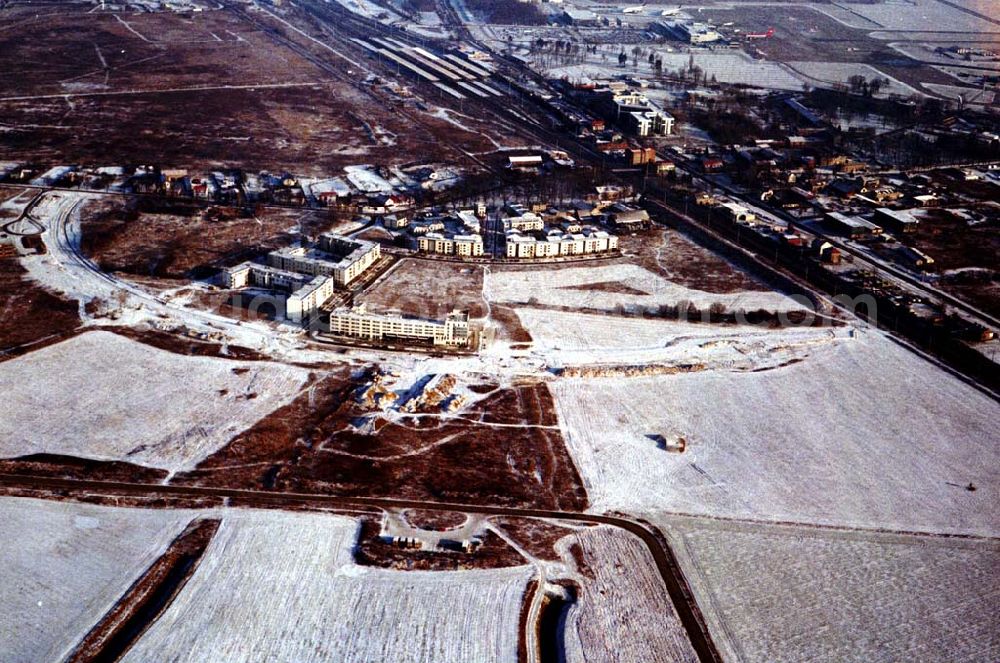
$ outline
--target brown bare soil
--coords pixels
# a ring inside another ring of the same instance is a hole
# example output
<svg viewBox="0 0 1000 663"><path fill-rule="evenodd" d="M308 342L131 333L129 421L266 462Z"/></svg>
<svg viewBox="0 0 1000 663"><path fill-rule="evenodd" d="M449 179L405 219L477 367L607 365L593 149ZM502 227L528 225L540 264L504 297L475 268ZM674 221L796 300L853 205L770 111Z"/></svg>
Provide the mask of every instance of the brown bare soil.
<svg viewBox="0 0 1000 663"><path fill-rule="evenodd" d="M515 311L511 307L494 303L491 307L491 319L498 325L500 338L514 343L531 343L533 339L530 333L522 324Z"/></svg>
<svg viewBox="0 0 1000 663"><path fill-rule="evenodd" d="M117 660L163 610L180 590L194 571L204 552L217 531L221 521L205 519L191 522L184 532L174 540L168 549L142 576L88 634L67 660L71 663L94 663Z"/></svg>
<svg viewBox="0 0 1000 663"><path fill-rule="evenodd" d="M471 318L482 317L485 313L483 294L483 269L479 266L415 259L404 259L399 262L398 266L372 288L359 297L358 301L368 303L373 310L397 310L407 315L433 319L442 319L454 308L468 311Z"/></svg>
<svg viewBox="0 0 1000 663"><path fill-rule="evenodd" d="M620 294L637 295L641 296L651 294L642 290L633 287L621 282L607 281L602 282L571 286L564 286L559 289L566 289L604 292Z"/></svg>
<svg viewBox="0 0 1000 663"><path fill-rule="evenodd" d="M901 236L901 241L922 250L934 259L933 271L968 270L942 276L939 282L941 288L982 308L993 315L1000 315L1000 275L997 258L1000 253L1000 234L997 222L987 223L972 227L943 212L932 212L922 218L916 232Z"/></svg>
<svg viewBox="0 0 1000 663"><path fill-rule="evenodd" d="M97 206L90 206L83 224L82 251L105 271L165 278L205 278L224 266L235 264L273 249L292 244L298 237L290 232L302 223L303 232L310 234L325 231L330 222L324 213L294 210L266 209L253 216L244 216L231 212L220 214L189 201L137 198L125 201L106 199Z"/></svg>
<svg viewBox="0 0 1000 663"><path fill-rule="evenodd" d="M545 560L556 561L561 560L554 548L556 542L566 536L573 534L574 530L544 521L530 518L494 518L491 522L509 536L534 557Z"/></svg>
<svg viewBox="0 0 1000 663"><path fill-rule="evenodd" d="M107 330L139 342L178 354L190 356L198 356L217 357L245 361L271 361L269 357L248 348L199 340L186 336L148 328L110 327Z"/></svg>
<svg viewBox="0 0 1000 663"><path fill-rule="evenodd" d="M462 413L462 418L417 415L404 417L394 422L378 421L371 435L354 427L369 414L354 399L355 392L368 378L351 379L346 369L317 381L307 393L250 428L189 473L174 477L176 483L343 495L578 510L586 507L587 496L560 434L555 423L550 393L543 384L500 390ZM477 421L516 425L495 426Z"/></svg>
<svg viewBox="0 0 1000 663"><path fill-rule="evenodd" d="M159 469L145 467L125 462L111 461L101 461L69 456L50 454L34 454L15 458L0 460L0 473L78 479L87 480L137 482L142 483L159 483L168 475L167 471Z"/></svg>
<svg viewBox="0 0 1000 663"><path fill-rule="evenodd" d="M898 236L905 243L926 252L934 258L936 271L975 267L993 269L997 268L997 259L1000 254L1000 223L985 223L971 227L943 211L932 211L922 217L915 233Z"/></svg>
<svg viewBox="0 0 1000 663"><path fill-rule="evenodd" d="M493 532L487 532L479 539L483 542L474 552L464 552L460 550L432 551L405 548L395 545L379 536L380 527L377 519L363 518L358 541L355 548L355 560L358 564L401 570L451 571L465 569L503 568L523 565L525 561L519 553Z"/></svg>
<svg viewBox="0 0 1000 663"><path fill-rule="evenodd" d="M4 186L0 186L0 203L3 203L25 193L28 189ZM15 209L0 209L0 219L5 220L16 218L19 212ZM28 198L24 200L27 202Z"/></svg>
<svg viewBox="0 0 1000 663"><path fill-rule="evenodd" d="M698 244L682 233L672 229L654 227L641 233L620 237L620 244L624 254L634 254L631 260L648 270L686 287L707 292L723 294L744 291L767 291L771 289L751 275L710 250Z"/></svg>
<svg viewBox="0 0 1000 663"><path fill-rule="evenodd" d="M163 495L159 496L129 496L90 494L70 495L63 491L57 491L44 488L31 489L18 487L1 486L0 495L12 497L24 497L109 506L151 509L210 509L224 506L223 498Z"/></svg>
<svg viewBox="0 0 1000 663"><path fill-rule="evenodd" d="M494 145L482 136L420 112L421 128L417 132L381 90L357 85L364 72L346 73L350 63L259 12L250 20L228 11L208 11L191 14L168 12L137 14L86 13L89 5L42 12L32 6L6 8L0 18L0 121L7 128L0 136L0 148L7 158L56 163L149 163L202 167L237 165L278 170L284 167L304 175L334 174L346 164L362 162L400 163L418 160L465 159L454 147L459 141L468 152L486 152ZM368 60L364 51L344 34L319 33L293 11L288 16L354 61ZM359 118L397 138L387 141L373 140ZM336 69L327 72L308 59L313 57Z"/></svg>
<svg viewBox="0 0 1000 663"><path fill-rule="evenodd" d="M939 286L945 291L970 303L995 316L1000 315L1000 272L994 271L969 276L953 277L940 281Z"/></svg>
<svg viewBox="0 0 1000 663"><path fill-rule="evenodd" d="M539 588L539 584L536 579L532 579L528 584L522 599L522 604L519 616L518 641L518 662L531 660L529 656L527 638L528 619L532 603L535 595ZM537 626L536 628L536 637L537 635Z"/></svg>
<svg viewBox="0 0 1000 663"><path fill-rule="evenodd" d="M78 302L65 299L43 288L28 278L26 270L13 258L0 259L0 361L4 360L64 339L74 334L80 322Z"/></svg>
<svg viewBox="0 0 1000 663"><path fill-rule="evenodd" d="M460 527L467 519L466 514L459 512L422 509L409 509L404 514L405 520L412 526L420 529L436 531L444 531Z"/></svg>

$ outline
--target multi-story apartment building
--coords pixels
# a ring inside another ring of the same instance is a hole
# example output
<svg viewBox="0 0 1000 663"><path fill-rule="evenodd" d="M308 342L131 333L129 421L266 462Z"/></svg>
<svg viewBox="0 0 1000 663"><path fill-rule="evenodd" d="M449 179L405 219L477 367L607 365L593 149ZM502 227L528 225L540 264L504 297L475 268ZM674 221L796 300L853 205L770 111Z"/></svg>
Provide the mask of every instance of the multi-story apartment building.
<svg viewBox="0 0 1000 663"><path fill-rule="evenodd" d="M402 317L398 315L376 314L367 312L367 307L363 304L352 308L340 308L331 312L329 320L329 332L334 335L377 341L387 341L398 340L404 342L452 346L468 346L472 338L467 313L453 310L444 321Z"/></svg>

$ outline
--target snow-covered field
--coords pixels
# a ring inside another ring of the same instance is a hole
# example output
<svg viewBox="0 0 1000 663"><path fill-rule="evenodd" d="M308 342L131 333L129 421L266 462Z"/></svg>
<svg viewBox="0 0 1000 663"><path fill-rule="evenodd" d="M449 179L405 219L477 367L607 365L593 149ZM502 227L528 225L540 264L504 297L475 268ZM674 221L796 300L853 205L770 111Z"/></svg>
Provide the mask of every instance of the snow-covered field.
<svg viewBox="0 0 1000 663"><path fill-rule="evenodd" d="M847 84L849 77L856 75L864 76L867 80L880 79L886 79L890 80L890 85L880 90L878 96L883 97L890 95L900 95L907 97L915 94L922 95L920 91L886 74L880 70L870 65L859 63L803 61L791 61L786 64L797 72L805 76L810 84L822 87L829 87L836 84Z"/></svg>
<svg viewBox="0 0 1000 663"><path fill-rule="evenodd" d="M756 60L745 54L737 52L714 52L670 53L657 51L658 57L662 57L664 70L668 71L687 68L692 58L696 66L700 67L708 78L714 76L719 83L738 84L750 84L763 88L794 90L801 90L802 80L789 72L776 63ZM577 64L547 68L546 73L553 77L567 77L571 80L597 80L636 72L630 67L621 68L615 64L609 63Z"/></svg>
<svg viewBox="0 0 1000 663"><path fill-rule="evenodd" d="M935 44L915 44L906 42L888 44L889 47L904 55L913 59L931 63L944 67L953 66L972 66L983 69L992 70L1000 70L1000 62L978 58L973 58L968 61L964 61L961 56L950 57L937 52Z"/></svg>
<svg viewBox="0 0 1000 663"><path fill-rule="evenodd" d="M381 5L369 0L337 0L337 2L350 11L361 15L367 18L375 20L382 20L387 23L398 20L401 18L396 12L392 11ZM379 19L380 16L385 18Z"/></svg>
<svg viewBox="0 0 1000 663"><path fill-rule="evenodd" d="M228 512L196 572L171 605L122 660L128 663L153 661L230 663L259 661L307 663L314 662L426 661L436 663L483 661L517 661L518 621L524 591L534 569L528 566L499 570L443 572L392 571L354 566L350 556L357 526L354 520L329 515L264 512Z"/></svg>
<svg viewBox="0 0 1000 663"><path fill-rule="evenodd" d="M1000 545L995 541L972 541L727 523L676 518L659 520L673 546L725 661L969 661L1000 661Z"/></svg>
<svg viewBox="0 0 1000 663"><path fill-rule="evenodd" d="M577 601L569 610L566 622L566 662L571 663L614 660L618 663L677 663L697 661L697 657L676 613L652 558L640 540L623 530L603 526L583 530L572 538L580 547L592 576L582 586Z"/></svg>
<svg viewBox="0 0 1000 663"><path fill-rule="evenodd" d="M4 458L36 453L52 453L107 460L119 460L177 471L191 468L234 436L280 406L292 400L308 375L305 370L285 365L260 362L239 362L215 358L182 356L103 331L93 331L0 364L0 384L4 384L3 397L4 416L0 417L0 453Z"/></svg>
<svg viewBox="0 0 1000 663"><path fill-rule="evenodd" d="M678 364L703 363L711 367L743 370L777 365L801 356L813 346L825 344L850 335L850 329L802 327L777 330L754 326L726 326L635 318L610 318L606 316L524 308L516 308L515 312L534 339L532 347L535 353L544 356L553 366L596 364L649 363L671 362Z"/></svg>
<svg viewBox="0 0 1000 663"><path fill-rule="evenodd" d="M996 95L994 91L978 88L954 85L949 85L930 83L922 83L921 85L937 95L951 99L964 99L966 103L983 105L993 103Z"/></svg>
<svg viewBox="0 0 1000 663"><path fill-rule="evenodd" d="M718 302L731 311L765 309L771 311L800 309L803 304L783 294L771 291L757 291L728 294L718 294L687 288L666 279L640 266L627 263L615 263L596 266L518 271L506 271L494 270L486 275L485 290L492 301L503 303L526 303L532 299L539 304L611 310L618 305L631 306L656 306L687 301L705 309ZM584 289L590 284L617 283L648 294L627 294Z"/></svg>
<svg viewBox="0 0 1000 663"><path fill-rule="evenodd" d="M1000 494L996 468L1000 465L1000 405L976 390L902 348L878 332L870 331L815 346L801 362L762 372L716 370L642 378L562 379L550 384L569 449L581 473L596 512L617 509L635 512L669 510L687 513L947 532L1000 534L1000 512L995 507ZM650 436L687 439L686 453L665 453ZM973 493L962 488L972 481L979 488Z"/></svg>
<svg viewBox="0 0 1000 663"><path fill-rule="evenodd" d="M192 517L191 512L129 509L18 498L0 498L0 519L3 535L0 542L0 660L12 662L61 661L115 604L137 578L159 557Z"/></svg>

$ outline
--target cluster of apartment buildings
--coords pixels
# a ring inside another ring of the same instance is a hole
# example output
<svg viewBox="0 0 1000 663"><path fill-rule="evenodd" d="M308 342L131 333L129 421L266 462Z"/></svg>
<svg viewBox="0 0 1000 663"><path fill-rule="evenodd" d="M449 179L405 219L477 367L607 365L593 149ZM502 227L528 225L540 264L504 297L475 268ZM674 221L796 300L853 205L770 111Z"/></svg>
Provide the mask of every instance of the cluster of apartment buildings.
<svg viewBox="0 0 1000 663"><path fill-rule="evenodd" d="M554 210L544 216L538 213L545 210L532 210L523 205L513 204L505 207L502 212L501 222L505 238L505 257L513 259L534 259L602 253L618 250L618 238L594 226L583 224L571 214Z"/></svg>
<svg viewBox="0 0 1000 663"><path fill-rule="evenodd" d="M234 290L253 287L279 293L283 296L284 317L295 323L309 322L325 303L333 297L335 288L347 286L381 258L381 247L376 243L348 238L329 233L320 236L316 247L291 247L275 250L268 254L266 264L247 262L223 270L223 282L226 287Z"/></svg>
<svg viewBox="0 0 1000 663"><path fill-rule="evenodd" d="M643 211L617 202L617 191L608 194L615 200L599 199L595 206L582 201L563 209L540 204L530 206L512 203L490 211L482 201L474 208L444 213L428 212L411 219L401 215L387 215L381 220L385 228L408 235L410 242L419 252L466 258L482 257L487 253L482 232L483 223L490 223L498 237L490 255L514 260L565 257L612 252L618 250L618 238L595 224L613 225L648 222L648 215ZM591 223L581 222L581 215L587 215ZM608 214L599 213L604 208ZM598 199L603 195L599 190Z"/></svg>

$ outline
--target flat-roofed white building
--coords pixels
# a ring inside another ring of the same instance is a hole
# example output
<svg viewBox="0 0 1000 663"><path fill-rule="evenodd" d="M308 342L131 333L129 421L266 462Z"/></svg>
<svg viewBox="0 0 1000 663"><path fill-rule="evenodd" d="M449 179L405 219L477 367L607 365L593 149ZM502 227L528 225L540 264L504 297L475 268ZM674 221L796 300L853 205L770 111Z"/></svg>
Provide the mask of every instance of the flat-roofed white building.
<svg viewBox="0 0 1000 663"><path fill-rule="evenodd" d="M881 235L883 231L882 227L858 216L845 214L838 212L830 212L825 215L825 222L838 232L854 239L870 236L876 236Z"/></svg>
<svg viewBox="0 0 1000 663"><path fill-rule="evenodd" d="M521 232L538 230L542 230L544 226L544 221L541 216L533 212L528 211L524 211L516 215L505 216L502 221L504 230L507 231L512 230Z"/></svg>
<svg viewBox="0 0 1000 663"><path fill-rule="evenodd" d="M465 227L470 233L479 233L481 230L481 225L480 218L471 210L458 211L456 215Z"/></svg>
<svg viewBox="0 0 1000 663"><path fill-rule="evenodd" d="M468 346L472 338L467 314L456 310L449 314L444 321L408 318L398 315L368 313L366 306L363 304L352 308L339 308L331 312L329 320L329 332L334 335L377 341L398 340L406 342L418 342L450 346Z"/></svg>
<svg viewBox="0 0 1000 663"><path fill-rule="evenodd" d="M484 251L482 238L479 234L458 235L447 237L439 233L429 233L417 239L418 250L422 252L467 257L483 256Z"/></svg>
<svg viewBox="0 0 1000 663"><path fill-rule="evenodd" d="M347 285L380 259L381 255L380 247L377 243L344 237L327 232L319 237L319 250L307 247L289 247L271 252L268 256L268 264L276 268L316 276L331 276L337 286Z"/></svg>
<svg viewBox="0 0 1000 663"><path fill-rule="evenodd" d="M555 230L542 239L512 231L506 234L506 257L518 259L532 259L590 254L612 251L618 249L618 237L594 228L584 228L580 233L565 233Z"/></svg>
<svg viewBox="0 0 1000 663"><path fill-rule="evenodd" d="M302 323L321 308L320 307L334 295L334 283L332 277L322 276L316 276L309 283L290 294L286 300L286 316L291 322Z"/></svg>
<svg viewBox="0 0 1000 663"><path fill-rule="evenodd" d="M513 169L535 169L540 168L543 164L543 158L539 155L531 155L527 156L508 156L508 168Z"/></svg>
<svg viewBox="0 0 1000 663"><path fill-rule="evenodd" d="M229 289L243 289L251 286L284 293L284 316L292 322L301 323L306 320L334 295L334 282L332 277L323 275L312 276L249 262L245 262L223 270L223 282Z"/></svg>
<svg viewBox="0 0 1000 663"><path fill-rule="evenodd" d="M727 202L720 205L722 207L727 211L732 221L739 222L747 222L752 223L756 221L756 214L747 207L733 202Z"/></svg>
<svg viewBox="0 0 1000 663"><path fill-rule="evenodd" d="M615 119L619 124L639 136L662 135L669 135L673 133L675 118L661 109L645 95L636 91L623 91L621 92L612 92L610 100L614 109Z"/></svg>

